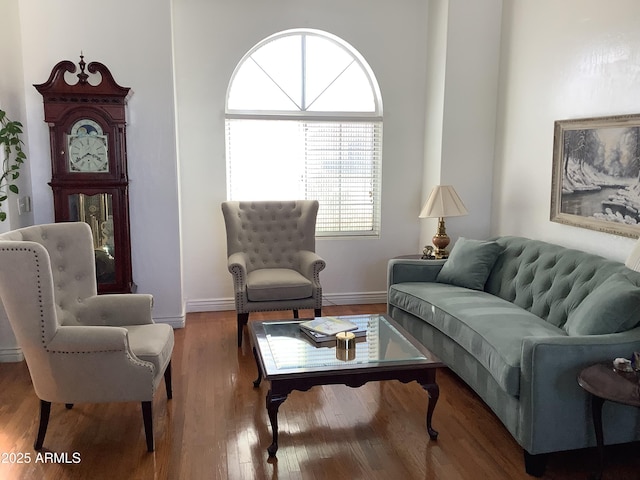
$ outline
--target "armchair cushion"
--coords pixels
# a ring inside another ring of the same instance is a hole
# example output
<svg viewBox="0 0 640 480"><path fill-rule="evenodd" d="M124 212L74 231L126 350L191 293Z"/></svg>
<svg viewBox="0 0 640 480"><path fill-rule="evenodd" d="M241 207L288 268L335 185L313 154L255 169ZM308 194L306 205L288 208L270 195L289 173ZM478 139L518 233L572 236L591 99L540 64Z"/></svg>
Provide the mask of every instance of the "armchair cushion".
<svg viewBox="0 0 640 480"><path fill-rule="evenodd" d="M249 301L291 300L311 297L313 292L312 282L297 271L291 269L273 268L266 268L250 272L247 277L247 294Z"/></svg>
<svg viewBox="0 0 640 480"><path fill-rule="evenodd" d="M174 344L174 337L172 327L166 324L150 324L146 325L133 325L125 327L128 333L129 346L133 354L141 360L152 363L158 373L165 370L164 369L169 362Z"/></svg>

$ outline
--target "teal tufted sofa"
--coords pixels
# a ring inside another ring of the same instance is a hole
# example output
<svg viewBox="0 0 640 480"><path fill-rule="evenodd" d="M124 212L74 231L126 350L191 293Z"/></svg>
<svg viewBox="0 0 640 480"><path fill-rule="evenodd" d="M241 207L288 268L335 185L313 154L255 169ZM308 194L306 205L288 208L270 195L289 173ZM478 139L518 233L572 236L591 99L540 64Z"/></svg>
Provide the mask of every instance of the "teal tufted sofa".
<svg viewBox="0 0 640 480"><path fill-rule="evenodd" d="M591 364L629 356L640 349L640 310L615 300L613 295L598 297L615 278L629 285L630 296L640 294L640 274L619 263L602 257L540 241L517 237L500 237L493 240L501 247L482 291L436 281L445 261L393 259L388 264L388 313L444 362L476 392L493 411L524 450L525 467L528 473L540 477L544 472L547 453L596 446L589 397L577 384L577 373ZM640 409L609 403L603 411L604 436L606 445L640 440ZM625 316L627 329L616 333L583 334L579 332L594 314L600 305L606 313L598 313L596 329L616 331L609 323ZM600 299L612 303L612 308L598 303Z"/></svg>

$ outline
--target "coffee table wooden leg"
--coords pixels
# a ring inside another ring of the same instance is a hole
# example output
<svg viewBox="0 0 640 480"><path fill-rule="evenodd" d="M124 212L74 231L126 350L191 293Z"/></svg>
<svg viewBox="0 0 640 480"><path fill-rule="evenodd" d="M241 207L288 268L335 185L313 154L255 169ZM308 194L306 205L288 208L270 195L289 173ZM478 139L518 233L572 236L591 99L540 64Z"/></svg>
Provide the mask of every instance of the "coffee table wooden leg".
<svg viewBox="0 0 640 480"><path fill-rule="evenodd" d="M272 443L268 448L269 457L274 457L278 449L278 426L277 415L279 407L287 398L287 394L274 394L270 389L266 398L266 406L272 429Z"/></svg>
<svg viewBox="0 0 640 480"><path fill-rule="evenodd" d="M426 372L426 376L419 382L424 390L426 390L429 396L428 409L427 408L426 425L429 436L432 440L436 440L438 436L438 432L432 427L432 418L439 396L439 387L436 382L436 373L435 369L431 369Z"/></svg>
<svg viewBox="0 0 640 480"><path fill-rule="evenodd" d="M262 379L262 372L258 358L258 353L255 347L254 346L253 351L254 356L256 363L257 370L258 372L258 376L256 380L254 380L253 384L256 389L260 384Z"/></svg>

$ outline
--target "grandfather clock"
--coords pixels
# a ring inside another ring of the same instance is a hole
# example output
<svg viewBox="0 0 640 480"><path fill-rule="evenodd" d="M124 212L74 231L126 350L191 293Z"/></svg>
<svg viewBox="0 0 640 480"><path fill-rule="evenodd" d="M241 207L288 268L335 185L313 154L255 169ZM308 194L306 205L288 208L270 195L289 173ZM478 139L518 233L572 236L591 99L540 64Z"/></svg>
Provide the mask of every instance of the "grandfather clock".
<svg viewBox="0 0 640 480"><path fill-rule="evenodd" d="M84 56L80 54L78 81L72 84L67 83L65 76L70 77L78 70L72 61L62 61L54 66L47 82L33 86L43 95L45 122L49 124L52 172L51 186L54 199L55 222L82 221L88 223L93 233L98 289L98 293L130 293L134 288L132 277L129 217L125 106L130 93L129 88L119 86L106 66L98 62L84 63Z"/></svg>

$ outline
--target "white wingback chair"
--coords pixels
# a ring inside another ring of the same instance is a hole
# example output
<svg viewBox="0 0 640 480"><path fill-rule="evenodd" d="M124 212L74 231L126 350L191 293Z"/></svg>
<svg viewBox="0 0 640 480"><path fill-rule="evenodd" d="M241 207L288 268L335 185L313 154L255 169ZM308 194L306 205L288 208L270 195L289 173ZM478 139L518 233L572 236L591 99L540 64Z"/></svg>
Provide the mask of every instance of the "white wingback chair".
<svg viewBox="0 0 640 480"><path fill-rule="evenodd" d="M154 451L152 420L152 399L164 373L167 395L171 399L171 358L174 342L173 330L170 325L154 323L151 316L152 296L144 294L97 295L96 274L92 234L88 224L80 222L69 222L28 227L0 235L0 297L17 340L26 360L36 394L40 400L40 424L34 447L37 451L42 448L52 403L64 403L70 409L74 403L141 401L148 451Z"/></svg>
<svg viewBox="0 0 640 480"><path fill-rule="evenodd" d="M243 327L247 324L250 312L276 310L293 310L294 318L298 318L298 309L314 309L315 316L321 316L322 300L322 289L318 275L326 266L325 261L315 253L315 228L319 202L314 200L297 200L293 201L248 201L244 202L230 201L221 203L226 226L227 240L228 268L233 277L234 295L237 314L238 346L242 344Z"/></svg>

